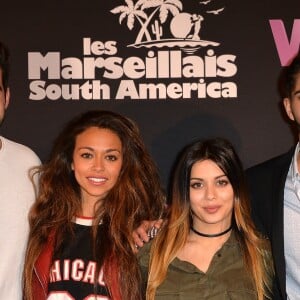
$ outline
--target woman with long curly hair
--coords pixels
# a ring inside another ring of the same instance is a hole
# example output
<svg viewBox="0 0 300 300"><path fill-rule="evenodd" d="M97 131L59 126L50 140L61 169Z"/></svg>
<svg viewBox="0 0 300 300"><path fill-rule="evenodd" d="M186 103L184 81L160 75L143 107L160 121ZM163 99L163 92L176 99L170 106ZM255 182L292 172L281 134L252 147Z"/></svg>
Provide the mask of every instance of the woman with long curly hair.
<svg viewBox="0 0 300 300"><path fill-rule="evenodd" d="M141 281L132 233L141 220L158 218L163 208L163 195L156 166L145 147L136 124L128 118L110 111L95 110L81 114L70 121L55 141L49 160L38 169L39 183L37 199L30 212L30 232L24 268L24 296L25 300L60 299L89 299L136 300L141 299Z"/></svg>
<svg viewBox="0 0 300 300"><path fill-rule="evenodd" d="M242 165L232 145L226 140L218 138L197 141L187 146L180 155L174 169L170 193L168 218L155 239L140 251L140 261L146 284L146 300L161 299L165 300L188 299L200 299L213 300L226 299L261 300L269 296L273 275L272 258L268 241L262 237L257 232L251 219L248 197L246 190Z"/></svg>

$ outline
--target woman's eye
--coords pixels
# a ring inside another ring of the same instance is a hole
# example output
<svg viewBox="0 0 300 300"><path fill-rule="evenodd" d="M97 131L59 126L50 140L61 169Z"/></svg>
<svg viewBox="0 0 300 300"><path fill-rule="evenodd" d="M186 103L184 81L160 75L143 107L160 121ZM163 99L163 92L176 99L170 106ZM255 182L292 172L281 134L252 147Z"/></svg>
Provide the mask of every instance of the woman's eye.
<svg viewBox="0 0 300 300"><path fill-rule="evenodd" d="M86 158L87 158L87 159L92 157L92 154L90 153L83 153L82 152L81 157Z"/></svg>
<svg viewBox="0 0 300 300"><path fill-rule="evenodd" d="M113 155L110 155L106 156L106 159L110 161L116 161L118 159L117 156Z"/></svg>
<svg viewBox="0 0 300 300"><path fill-rule="evenodd" d="M191 185L190 186L195 189L201 188L203 185L201 182L194 182L196 183L191 183Z"/></svg>
<svg viewBox="0 0 300 300"><path fill-rule="evenodd" d="M218 185L222 186L226 186L228 183L228 181L226 180L220 180L216 183L218 183Z"/></svg>

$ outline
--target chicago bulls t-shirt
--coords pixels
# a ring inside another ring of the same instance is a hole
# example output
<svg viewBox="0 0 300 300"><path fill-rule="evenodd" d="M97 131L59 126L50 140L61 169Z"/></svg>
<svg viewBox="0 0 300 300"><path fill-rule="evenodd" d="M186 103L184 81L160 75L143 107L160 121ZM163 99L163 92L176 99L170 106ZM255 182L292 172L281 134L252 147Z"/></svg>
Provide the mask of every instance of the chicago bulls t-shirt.
<svg viewBox="0 0 300 300"><path fill-rule="evenodd" d="M70 236L64 239L59 256L54 255L53 262L50 272L47 300L102 300L110 299L109 294L104 282L102 269L95 280L96 267L96 263L93 259L92 242L91 227L92 223L92 219L88 218L81 218L77 217L74 226L74 236Z"/></svg>

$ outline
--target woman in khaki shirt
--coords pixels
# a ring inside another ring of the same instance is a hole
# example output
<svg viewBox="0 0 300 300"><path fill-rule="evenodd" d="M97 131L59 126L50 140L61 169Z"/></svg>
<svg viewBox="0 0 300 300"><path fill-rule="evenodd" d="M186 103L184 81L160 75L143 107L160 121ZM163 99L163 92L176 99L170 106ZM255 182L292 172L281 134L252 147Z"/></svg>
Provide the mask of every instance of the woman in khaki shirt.
<svg viewBox="0 0 300 300"><path fill-rule="evenodd" d="M199 299L220 300L224 299L249 300L271 298L269 294L273 272L271 255L268 241L263 238L257 233L250 215L249 203L244 181L244 175L242 165L231 144L226 140L218 138L208 140L198 141L186 147L179 157L174 173L170 198L170 208L168 214L168 220L152 243L144 247L139 253L142 272L146 287L146 299L180 300Z"/></svg>

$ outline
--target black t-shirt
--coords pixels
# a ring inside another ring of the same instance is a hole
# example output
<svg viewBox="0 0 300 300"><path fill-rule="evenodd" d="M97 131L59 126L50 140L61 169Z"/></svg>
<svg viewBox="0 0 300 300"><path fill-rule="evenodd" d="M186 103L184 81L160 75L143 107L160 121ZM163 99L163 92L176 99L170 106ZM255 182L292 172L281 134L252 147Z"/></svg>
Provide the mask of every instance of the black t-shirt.
<svg viewBox="0 0 300 300"><path fill-rule="evenodd" d="M103 280L103 274L102 270L97 278L96 291L95 288L95 283L96 263L93 259L91 227L92 223L92 219L82 218L76 218L76 223L74 223L74 231L75 235L65 238L58 255L54 255L53 260L53 264L50 270L50 273L48 289L48 300L105 300L110 299L107 289Z"/></svg>

